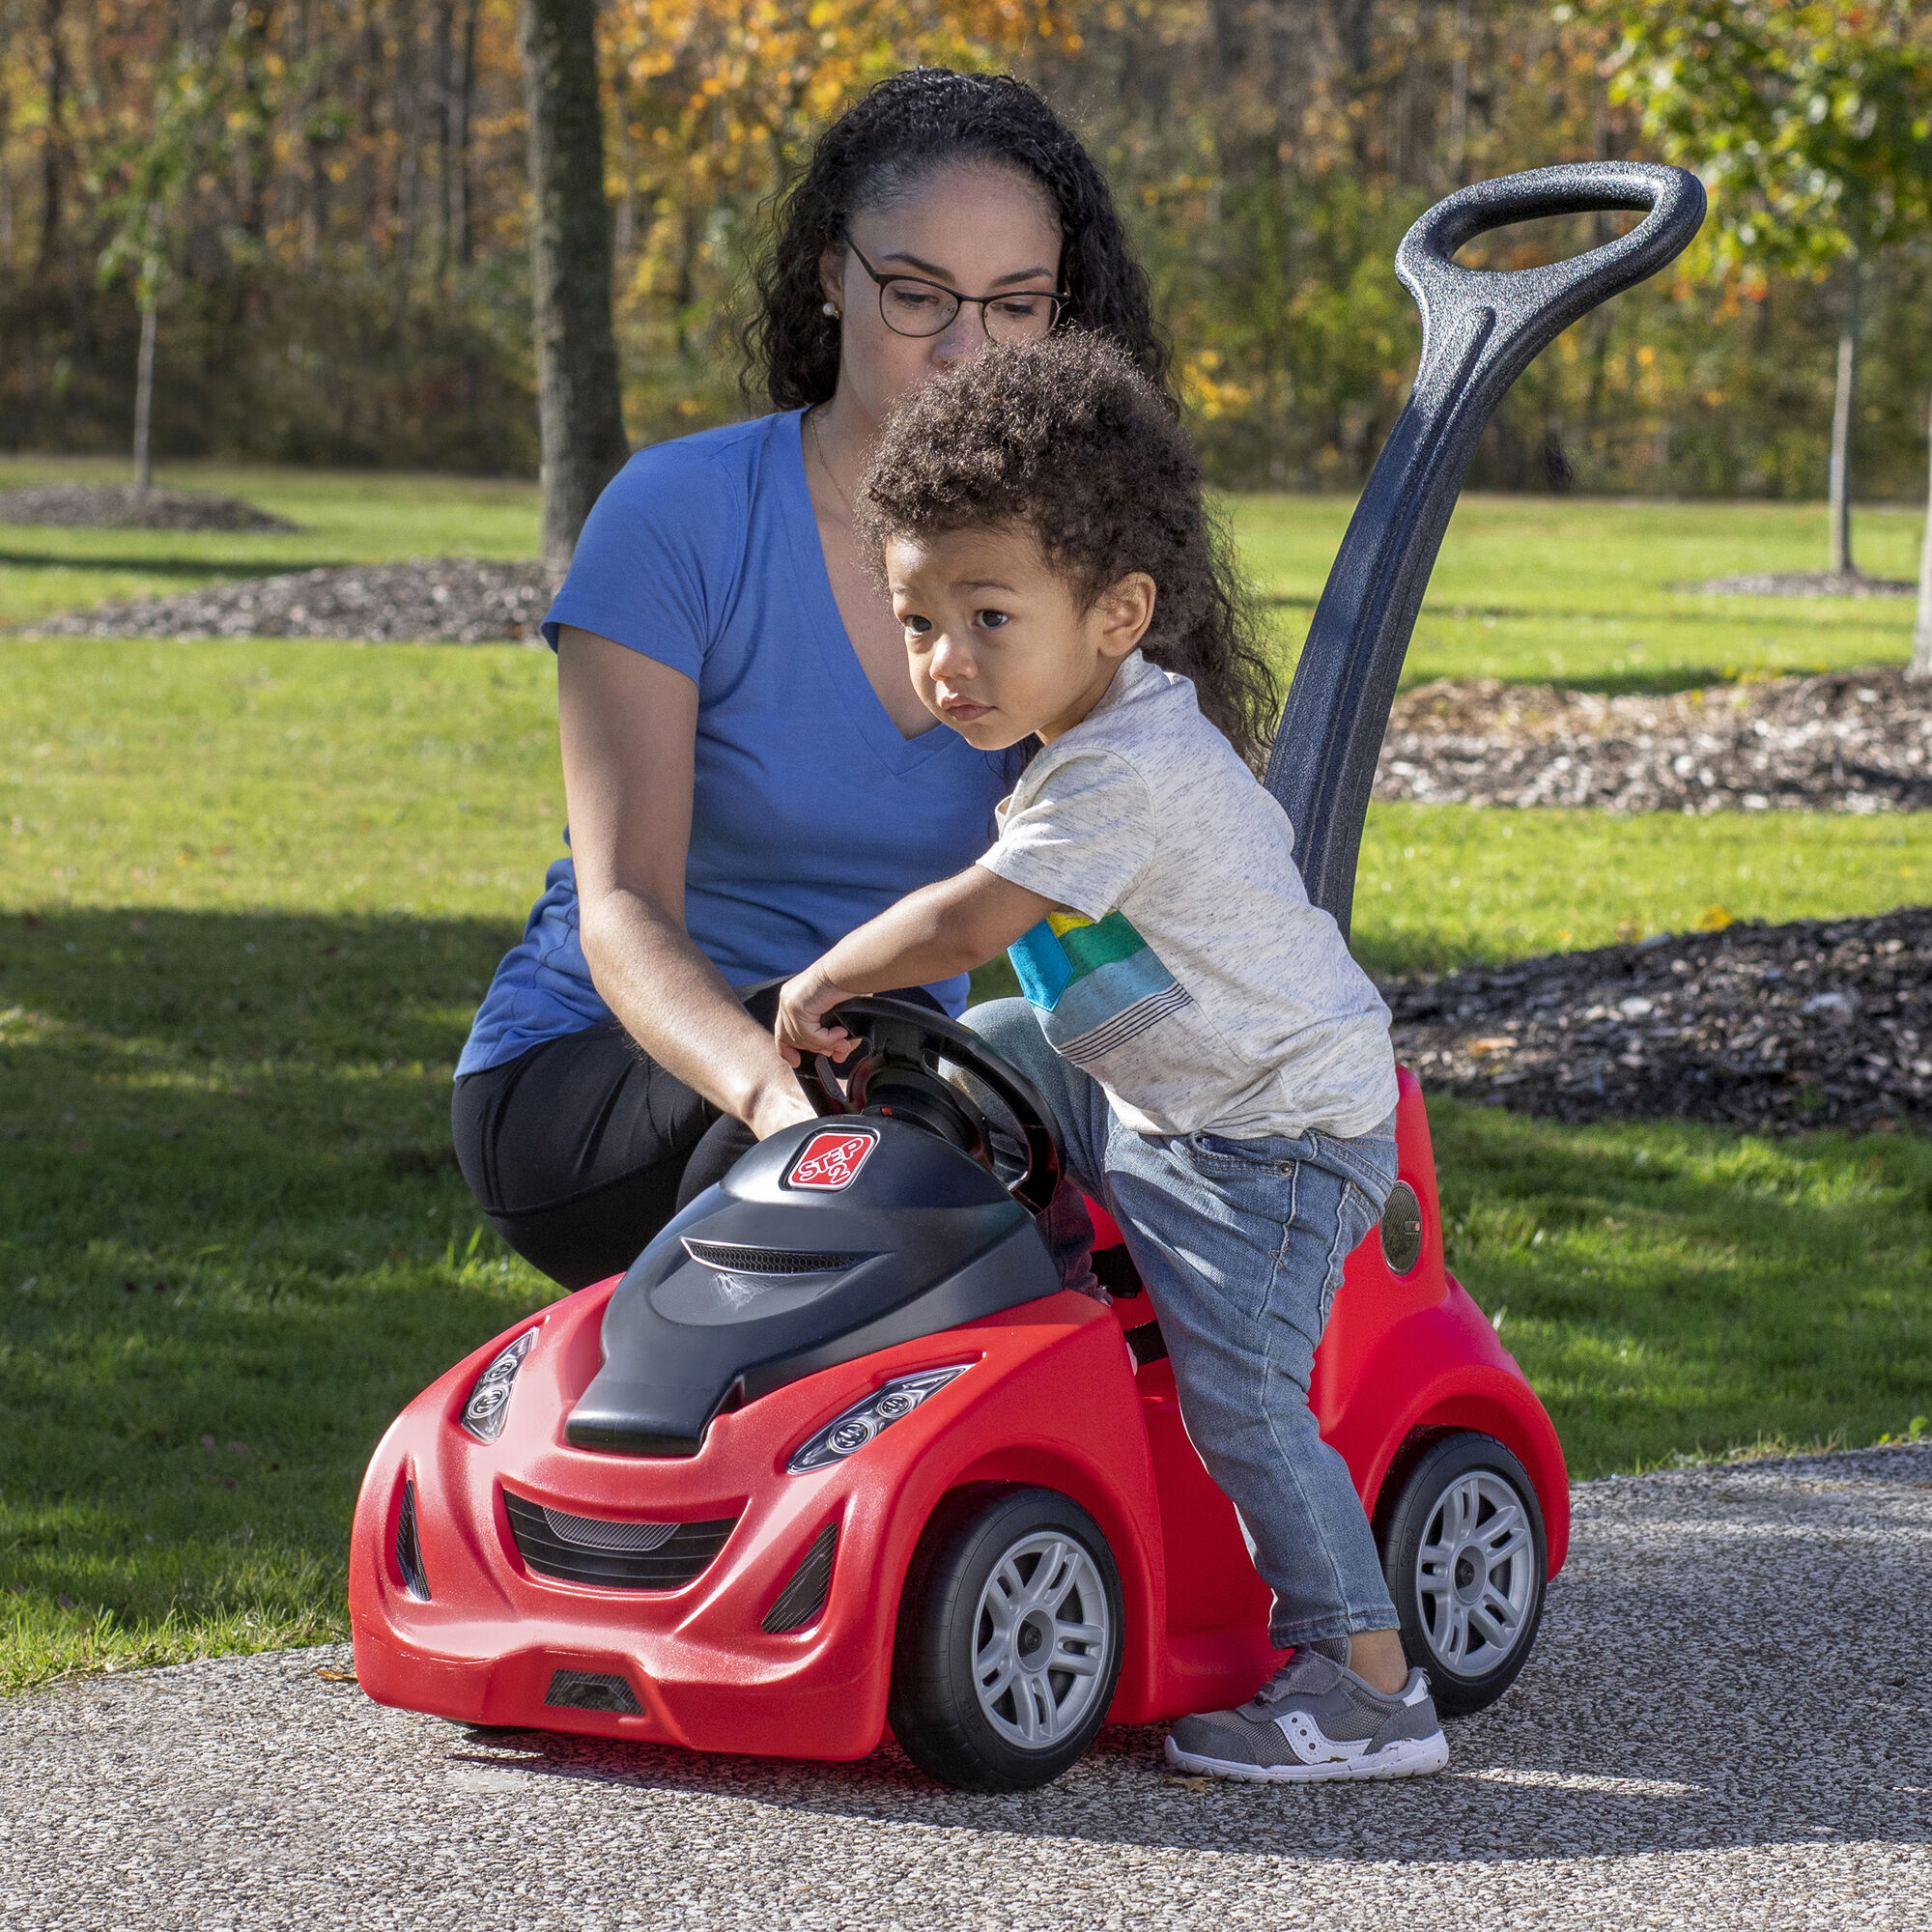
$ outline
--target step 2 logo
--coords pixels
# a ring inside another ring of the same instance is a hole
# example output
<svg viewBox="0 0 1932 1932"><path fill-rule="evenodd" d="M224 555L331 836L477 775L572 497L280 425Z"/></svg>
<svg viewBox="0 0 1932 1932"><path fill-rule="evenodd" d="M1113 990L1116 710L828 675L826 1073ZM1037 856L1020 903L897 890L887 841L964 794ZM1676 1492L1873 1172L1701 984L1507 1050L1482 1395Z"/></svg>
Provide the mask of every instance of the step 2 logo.
<svg viewBox="0 0 1932 1932"><path fill-rule="evenodd" d="M820 1131L808 1142L786 1179L787 1186L831 1191L842 1190L852 1182L876 1144L876 1136L862 1130Z"/></svg>

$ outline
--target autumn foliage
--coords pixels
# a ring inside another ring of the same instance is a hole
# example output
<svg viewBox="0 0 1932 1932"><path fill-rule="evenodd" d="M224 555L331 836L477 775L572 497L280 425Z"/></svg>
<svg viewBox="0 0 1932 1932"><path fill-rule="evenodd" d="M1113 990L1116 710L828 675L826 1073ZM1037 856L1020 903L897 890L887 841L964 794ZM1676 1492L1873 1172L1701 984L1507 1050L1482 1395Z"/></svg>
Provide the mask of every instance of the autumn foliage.
<svg viewBox="0 0 1932 1932"><path fill-rule="evenodd" d="M1153 275L1194 420L1217 474L1242 482L1347 486L1359 478L1399 407L1417 343L1412 314L1388 267L1400 233L1429 202L1469 178L1568 157L1658 153L1671 136L1618 65L1625 24L1616 7L1469 0L611 0L600 14L618 332L633 441L737 413L731 305L769 199L829 117L876 76L917 60L1015 70L1044 86L1103 158ZM510 0L0 0L0 447L125 448L131 413L142 265L157 275L156 454L212 453L529 472L535 465L523 112ZM1768 273L1686 273L1580 325L1523 380L1479 459L1477 481L1507 486L1804 494L1819 488L1833 370L1830 294L1797 259ZM1932 354L1932 261L1900 246L1869 294L1860 473L1867 490L1917 495ZM1589 243L1603 229L1504 237L1508 260Z"/></svg>

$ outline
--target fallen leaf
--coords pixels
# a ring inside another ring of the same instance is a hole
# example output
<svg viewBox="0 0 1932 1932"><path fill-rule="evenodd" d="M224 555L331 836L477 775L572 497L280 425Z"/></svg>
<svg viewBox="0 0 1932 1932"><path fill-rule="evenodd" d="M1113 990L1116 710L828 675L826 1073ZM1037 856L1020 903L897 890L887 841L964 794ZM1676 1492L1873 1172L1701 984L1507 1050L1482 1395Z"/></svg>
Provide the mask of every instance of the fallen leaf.
<svg viewBox="0 0 1932 1932"><path fill-rule="evenodd" d="M1198 1792L1211 1791L1221 1781L1208 1776L1185 1775L1170 1772L1163 1774L1163 1782L1171 1786Z"/></svg>
<svg viewBox="0 0 1932 1932"><path fill-rule="evenodd" d="M334 1683L355 1683L359 1682L355 1672L318 1666L314 1671L314 1675L323 1681Z"/></svg>

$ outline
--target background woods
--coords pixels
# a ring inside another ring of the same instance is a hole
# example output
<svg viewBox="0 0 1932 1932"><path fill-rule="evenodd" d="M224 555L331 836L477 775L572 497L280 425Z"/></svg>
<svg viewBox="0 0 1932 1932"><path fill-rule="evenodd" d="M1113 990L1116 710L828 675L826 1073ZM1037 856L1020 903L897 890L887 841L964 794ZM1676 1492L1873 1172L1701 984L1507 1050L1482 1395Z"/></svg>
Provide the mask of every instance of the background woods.
<svg viewBox="0 0 1932 1932"><path fill-rule="evenodd" d="M1660 53L1658 9L1473 0L1079 0L1046 13L995 0L610 0L599 14L616 322L630 436L640 442L738 412L729 302L767 199L826 118L872 77L915 59L1014 68L1044 84L1102 152L1160 289L1192 410L1217 473L1230 483L1349 487L1359 481L1399 406L1417 340L1410 306L1387 268L1399 233L1430 200L1477 175L1587 156L1689 154L1710 135L1685 120L1706 73L1756 99L1748 59L1679 37ZM524 106L513 0L0 0L0 447L125 449L132 424L143 302L156 311L155 451L529 473L537 467ZM1529 372L1494 428L1472 481L1513 488L1812 496L1825 487L1846 273L1841 246L1754 250L1747 239L1593 316ZM1861 255L1859 391L1843 428L1859 491L1903 498L1923 491L1925 392L1932 384L1932 243L1898 223ZM1833 44L1855 13L1766 3L1773 25L1803 14ZM1927 146L1909 99L1886 123L1906 163ZM1505 245L1522 253L1590 239L1517 230ZM1919 56L1926 26L1878 9ZM1675 104L1655 84L1674 60Z"/></svg>

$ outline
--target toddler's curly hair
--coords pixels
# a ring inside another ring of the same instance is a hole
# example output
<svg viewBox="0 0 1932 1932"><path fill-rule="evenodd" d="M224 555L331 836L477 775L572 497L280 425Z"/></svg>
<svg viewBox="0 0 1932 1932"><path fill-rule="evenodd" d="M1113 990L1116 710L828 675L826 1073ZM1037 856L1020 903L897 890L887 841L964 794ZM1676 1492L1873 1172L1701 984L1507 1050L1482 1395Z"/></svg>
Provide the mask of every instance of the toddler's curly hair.
<svg viewBox="0 0 1932 1932"><path fill-rule="evenodd" d="M1198 456L1170 404L1117 348L1093 333L1066 331L1034 344L990 347L975 360L941 373L909 394L888 417L859 505L860 537L877 554L895 538L933 536L977 527L1023 527L1035 536L1050 567L1065 574L1086 606L1129 572L1144 571L1156 583L1155 612L1141 646L1151 662L1192 680L1202 712L1258 772L1264 763L1281 704L1278 682L1249 597L1204 501Z"/></svg>

